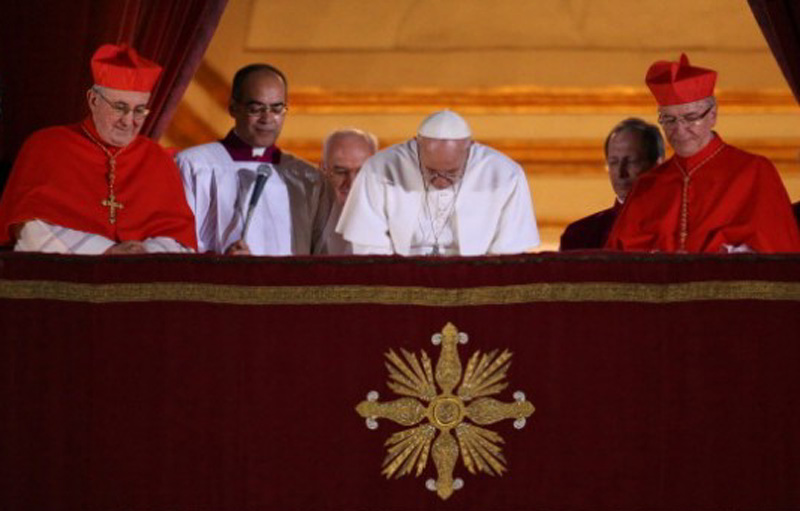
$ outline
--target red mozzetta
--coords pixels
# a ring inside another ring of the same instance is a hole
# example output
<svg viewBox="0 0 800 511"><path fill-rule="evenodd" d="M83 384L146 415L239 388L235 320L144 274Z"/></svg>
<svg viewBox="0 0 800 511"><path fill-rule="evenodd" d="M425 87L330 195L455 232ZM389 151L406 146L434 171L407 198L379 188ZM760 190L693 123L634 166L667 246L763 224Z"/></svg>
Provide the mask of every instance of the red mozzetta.
<svg viewBox="0 0 800 511"><path fill-rule="evenodd" d="M109 195L107 155L87 134L97 140L101 140L91 120L87 119L79 124L44 129L32 135L25 143L16 161L7 187L0 203L0 245L14 242L13 226L35 219L77 230L102 235L114 241L140 240L158 236L171 237L187 247L196 248L193 214L186 203L176 165L166 152L152 140L139 136L123 148L106 145L106 149L115 157L115 199L124 206L117 210L115 223L109 222L109 208L101 204Z"/></svg>
<svg viewBox="0 0 800 511"><path fill-rule="evenodd" d="M800 234L791 209L788 195L776 170L767 158L751 154L724 143L716 134L711 142L697 153L687 158L676 155L658 167L639 177L612 230L606 247L619 250L677 252L682 250L680 237L684 237L683 252L725 252L723 245L745 245L758 252L800 252Z"/></svg>

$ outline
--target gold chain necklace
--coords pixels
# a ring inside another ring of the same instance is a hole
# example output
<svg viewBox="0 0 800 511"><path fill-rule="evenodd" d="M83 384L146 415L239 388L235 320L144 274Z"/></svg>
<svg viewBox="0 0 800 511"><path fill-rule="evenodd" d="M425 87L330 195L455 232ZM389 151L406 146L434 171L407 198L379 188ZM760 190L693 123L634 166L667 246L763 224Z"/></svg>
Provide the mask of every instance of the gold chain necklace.
<svg viewBox="0 0 800 511"><path fill-rule="evenodd" d="M104 152L108 159L108 172L107 176L108 186L108 197L101 201L101 205L109 208L109 222L114 225L116 221L116 210L125 208L123 204L116 201L116 197L114 191L116 163L116 158L127 146L121 148L115 156L82 125L80 126L88 138Z"/></svg>
<svg viewBox="0 0 800 511"><path fill-rule="evenodd" d="M683 176L681 204L681 213L679 239L679 252L687 252L685 247L688 234L688 215L689 211L688 204L688 194L691 178L695 172L722 151L726 146L723 144L711 154L703 160L696 166L687 172L680 163L676 155L674 161Z"/></svg>

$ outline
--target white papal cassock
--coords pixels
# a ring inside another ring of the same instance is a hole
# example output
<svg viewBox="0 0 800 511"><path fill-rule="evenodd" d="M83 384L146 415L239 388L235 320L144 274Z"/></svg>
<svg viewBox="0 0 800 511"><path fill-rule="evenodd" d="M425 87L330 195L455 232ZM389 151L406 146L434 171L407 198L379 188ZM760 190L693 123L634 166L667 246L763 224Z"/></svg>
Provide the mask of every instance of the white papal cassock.
<svg viewBox="0 0 800 511"><path fill-rule="evenodd" d="M351 243L355 254L395 254L406 255L431 254L436 244L445 255L473 255L521 253L539 245L539 237L528 185L523 169L515 162L498 151L478 143L472 143L464 174L460 182L441 191L427 185L420 169L416 138L382 150L365 162L353 184L336 229Z"/></svg>

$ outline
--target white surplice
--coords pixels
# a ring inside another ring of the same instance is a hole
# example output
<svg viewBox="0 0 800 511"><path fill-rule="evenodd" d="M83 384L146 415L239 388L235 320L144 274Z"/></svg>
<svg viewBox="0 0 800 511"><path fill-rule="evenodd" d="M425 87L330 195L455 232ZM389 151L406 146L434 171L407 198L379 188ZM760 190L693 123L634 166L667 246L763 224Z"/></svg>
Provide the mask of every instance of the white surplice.
<svg viewBox="0 0 800 511"><path fill-rule="evenodd" d="M465 171L460 183L449 191L426 188L419 166L416 140L412 139L380 151L364 163L353 184L336 230L352 243L355 254L389 254L412 255L430 253L437 242L443 255L473 255L522 253L538 246L540 241L528 185L523 169L511 159L490 147L477 143L472 144ZM450 209L447 193L451 193L456 205Z"/></svg>
<svg viewBox="0 0 800 511"><path fill-rule="evenodd" d="M20 229L14 249L15 251L87 255L100 255L119 243L101 235L72 229L35 219L24 223ZM147 253L190 253L194 252L191 248L185 247L175 240L167 237L150 237L142 240L143 247Z"/></svg>
<svg viewBox="0 0 800 511"><path fill-rule="evenodd" d="M333 197L329 186L319 171L309 163L284 152L269 178L257 203L245 239L253 255L305 255L326 253L324 229L329 218ZM175 158L180 169L188 202L195 215L199 252L224 253L229 246L242 238L245 217L256 179L256 172L261 162L253 161L234 161L221 142L214 142L184 150Z"/></svg>

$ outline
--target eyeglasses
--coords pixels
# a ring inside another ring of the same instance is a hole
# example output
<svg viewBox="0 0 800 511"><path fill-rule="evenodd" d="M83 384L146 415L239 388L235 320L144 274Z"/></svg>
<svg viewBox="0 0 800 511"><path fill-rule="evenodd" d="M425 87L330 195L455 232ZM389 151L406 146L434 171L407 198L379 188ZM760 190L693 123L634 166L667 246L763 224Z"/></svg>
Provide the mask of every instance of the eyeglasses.
<svg viewBox="0 0 800 511"><path fill-rule="evenodd" d="M133 111L133 116L135 120L141 120L147 117L151 110L143 105L132 107L126 103L121 101L113 102L106 98L96 87L91 89L108 104L115 113L121 117L124 117Z"/></svg>
<svg viewBox="0 0 800 511"><path fill-rule="evenodd" d="M680 124L686 126L696 126L707 116L714 107L712 103L705 111L700 114L689 114L682 116L674 117L676 116L668 116L660 115L658 119L659 124L665 129L672 129Z"/></svg>
<svg viewBox="0 0 800 511"><path fill-rule="evenodd" d="M274 115L279 116L285 113L288 109L288 105L282 102L270 104L265 104L258 102L248 102L245 106L246 114L251 117L261 117L267 113L271 113Z"/></svg>

